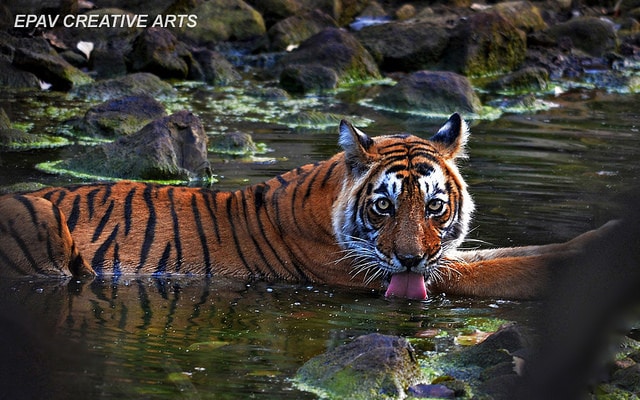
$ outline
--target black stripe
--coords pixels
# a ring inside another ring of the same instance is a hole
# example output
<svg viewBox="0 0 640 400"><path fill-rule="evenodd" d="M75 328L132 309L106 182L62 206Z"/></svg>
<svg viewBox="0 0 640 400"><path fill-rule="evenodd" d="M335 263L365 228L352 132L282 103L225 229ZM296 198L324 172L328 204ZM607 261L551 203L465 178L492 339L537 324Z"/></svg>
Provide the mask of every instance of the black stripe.
<svg viewBox="0 0 640 400"><path fill-rule="evenodd" d="M96 188L96 189L90 191L87 195L87 204L89 215L89 219L92 219L94 211L94 205L95 197L101 189L100 188Z"/></svg>
<svg viewBox="0 0 640 400"><path fill-rule="evenodd" d="M95 230L93 235L92 238L92 243L96 242L100 236L105 227L108 222L113 211L114 206L114 202L113 199L110 203L110 204Z"/></svg>
<svg viewBox="0 0 640 400"><path fill-rule="evenodd" d="M125 237L129 234L131 228L132 222L132 216L133 210L132 206L133 198L137 189L135 187L130 190L125 199L124 208Z"/></svg>
<svg viewBox="0 0 640 400"><path fill-rule="evenodd" d="M333 176L333 172L339 163L339 162L336 161L332 163L326 171L325 176L321 183L321 188L326 186L326 185L331 177Z"/></svg>
<svg viewBox="0 0 640 400"><path fill-rule="evenodd" d="M109 184L104 186L105 190L102 199L102 205L104 205L111 195L112 189L112 185Z"/></svg>
<svg viewBox="0 0 640 400"><path fill-rule="evenodd" d="M140 255L140 263L137 268L138 271L143 268L153 244L157 219L152 196L153 186L147 185L143 193L143 198L148 209L149 217L146 226L145 235Z"/></svg>
<svg viewBox="0 0 640 400"><path fill-rule="evenodd" d="M263 266L270 271L270 276L277 276L276 272L268 262L264 253L258 242L255 238L250 229L249 220L247 212L247 208L245 192L243 191L240 193L242 200L241 204L242 206L244 217L244 222L246 229L259 256L262 260ZM265 232L261 230L260 234L266 242ZM255 269L259 271L261 270L260 266L256 265ZM260 220L259 217L256 213L256 219Z"/></svg>
<svg viewBox="0 0 640 400"><path fill-rule="evenodd" d="M73 232L75 228L79 218L80 214L80 207L81 197L80 195L76 195L73 202L71 211L67 219L67 227L68 225L70 231Z"/></svg>
<svg viewBox="0 0 640 400"><path fill-rule="evenodd" d="M27 210L29 213L33 225L36 226L38 225L38 220L36 211L33 205L31 200L24 196L18 195L13 197L20 202Z"/></svg>
<svg viewBox="0 0 640 400"><path fill-rule="evenodd" d="M212 221L216 238L218 244L221 244L221 240L218 223L216 216L211 206L210 198L212 193L208 191L201 190L201 194L207 208L210 218ZM217 205L216 193L213 194L214 205Z"/></svg>
<svg viewBox="0 0 640 400"><path fill-rule="evenodd" d="M116 239L120 224L116 224L113 230L109 236L99 247L96 251L92 260L91 265L95 272L100 276L104 274L103 269L105 262L105 255L112 243L114 243Z"/></svg>
<svg viewBox="0 0 640 400"><path fill-rule="evenodd" d="M427 176L433 173L434 169L432 165L425 163L417 163L413 165L414 170L419 174L423 176Z"/></svg>
<svg viewBox="0 0 640 400"><path fill-rule="evenodd" d="M239 256L241 261L250 274L253 274L253 272L249 266L245 258L240 246L236 231L233 228L235 224L233 223L232 206L232 202L235 196L230 196L227 200L226 208L227 212L227 217L230 225L236 251Z"/></svg>
<svg viewBox="0 0 640 400"><path fill-rule="evenodd" d="M0 249L0 264L2 264L3 268L10 268L14 270L15 271L17 271L18 275L24 276L31 275L30 273L21 268L18 264L14 262L12 258L11 258Z"/></svg>
<svg viewBox="0 0 640 400"><path fill-rule="evenodd" d="M178 272L180 270L182 263L182 248L180 231L179 226L179 221L178 216L175 209L174 192L174 188L170 188L168 192L169 201L170 201L171 214L173 225L173 231L176 250L176 260L175 272Z"/></svg>
<svg viewBox="0 0 640 400"><path fill-rule="evenodd" d="M397 163L386 169L385 172L387 174L391 174L396 173L402 171L406 171L408 168L406 164L404 163Z"/></svg>
<svg viewBox="0 0 640 400"><path fill-rule="evenodd" d="M30 252L28 247L20 235L19 232L14 229L13 221L9 221L9 234L19 246L24 256L29 263L31 268L38 273L44 274L44 270L39 266L33 256Z"/></svg>
<svg viewBox="0 0 640 400"><path fill-rule="evenodd" d="M160 259L158 263L158 265L152 275L155 276L161 276L165 274L167 269L167 264L168 266L171 250L171 243L167 241L167 244Z"/></svg>
<svg viewBox="0 0 640 400"><path fill-rule="evenodd" d="M201 219L200 212L197 206L195 192L192 196L191 205L198 234L201 243L205 265L205 271L206 275L211 275L211 263L209 250L207 241Z"/></svg>

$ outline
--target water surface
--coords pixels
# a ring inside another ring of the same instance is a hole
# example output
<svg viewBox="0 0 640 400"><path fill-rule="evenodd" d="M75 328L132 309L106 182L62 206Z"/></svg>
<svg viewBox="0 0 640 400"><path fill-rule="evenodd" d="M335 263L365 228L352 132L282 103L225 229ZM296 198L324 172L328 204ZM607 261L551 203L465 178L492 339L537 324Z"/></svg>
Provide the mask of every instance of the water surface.
<svg viewBox="0 0 640 400"><path fill-rule="evenodd" d="M198 279L96 281L91 283L36 281L1 282L4 326L3 359L15 364L13 384L60 398L247 398L302 399L315 397L294 388L290 379L305 360L363 334L378 332L412 337L422 356L457 349L456 337L485 327L493 321L514 321L526 324L537 303L439 296L425 301L386 300L380 291L360 291L335 287L256 283ZM617 214L616 202L637 183L640 169L639 96L577 90L550 100L558 107L532 114L506 114L494 121L470 121L469 159L462 164L478 208L468 246L537 244L565 240L597 226ZM210 134L236 130L250 133L273 151L266 154L244 159L212 154L211 159L221 189L233 189L264 180L305 163L323 160L337 151L337 128L294 128L282 122L281 118L310 110L362 118L371 122L364 130L374 135L405 130L428 138L445 121L377 111L350 100L349 93L323 98L302 98L283 105L200 86L186 86L180 89L190 96L170 108L189 108L201 116ZM55 133L60 121L69 116L59 111L71 109L71 114L82 112L90 105L47 93L0 93L0 103L13 121L35 133ZM34 165L81 151L84 145L0 154L0 187L26 181L60 185L78 181L75 177L44 175Z"/></svg>

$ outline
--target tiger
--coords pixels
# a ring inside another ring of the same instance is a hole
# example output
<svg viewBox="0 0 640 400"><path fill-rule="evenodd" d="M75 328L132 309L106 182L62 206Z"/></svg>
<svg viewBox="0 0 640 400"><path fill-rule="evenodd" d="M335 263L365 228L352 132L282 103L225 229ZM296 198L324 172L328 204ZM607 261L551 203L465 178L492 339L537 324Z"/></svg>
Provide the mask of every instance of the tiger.
<svg viewBox="0 0 640 400"><path fill-rule="evenodd" d="M476 207L456 163L466 157L469 126L456 112L428 140L404 132L372 137L345 120L340 121L338 142L343 151L324 161L301 166L264 182L231 192L202 187L171 186L127 181L48 188L28 193L7 194L0 198L0 276L40 276L86 279L105 276L222 276L240 279L312 283L384 290L385 296L424 300L435 293L526 299L541 296L557 259L574 254L602 235L601 230L588 232L566 243L491 249L462 249Z"/></svg>

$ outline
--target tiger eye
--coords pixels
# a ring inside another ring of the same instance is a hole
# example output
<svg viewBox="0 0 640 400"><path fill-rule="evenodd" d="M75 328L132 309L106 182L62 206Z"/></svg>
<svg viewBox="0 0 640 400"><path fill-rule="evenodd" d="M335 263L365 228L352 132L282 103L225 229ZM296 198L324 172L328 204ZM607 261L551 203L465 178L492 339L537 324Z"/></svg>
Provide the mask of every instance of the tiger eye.
<svg viewBox="0 0 640 400"><path fill-rule="evenodd" d="M392 204L390 200L389 199L382 197L384 198L380 198L375 201L375 206L376 210L380 213L388 213L390 212L392 208Z"/></svg>
<svg viewBox="0 0 640 400"><path fill-rule="evenodd" d="M439 199L431 199L427 204L427 208L428 212L433 213L437 213L441 212L444 206L444 201L443 201Z"/></svg>

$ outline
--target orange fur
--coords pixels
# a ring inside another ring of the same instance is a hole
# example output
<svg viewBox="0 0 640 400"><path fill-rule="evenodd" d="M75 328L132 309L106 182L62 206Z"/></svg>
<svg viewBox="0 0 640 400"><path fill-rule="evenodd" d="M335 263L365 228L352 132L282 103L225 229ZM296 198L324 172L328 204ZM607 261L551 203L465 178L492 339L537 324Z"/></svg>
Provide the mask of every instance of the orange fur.
<svg viewBox="0 0 640 400"><path fill-rule="evenodd" d="M7 276L26 275L84 276L88 275L159 274L225 275L242 279L265 279L380 288L380 281L408 271L428 277L429 290L465 295L529 298L539 295L545 287L551 266L559 259L570 256L603 233L591 232L567 244L473 251L456 251L466 234L473 204L455 164L455 159L463 156L467 133L465 123L455 114L430 141L407 135L372 138L345 122L341 124L340 142L345 150L326 161L301 167L266 182L233 192L128 182L45 189L22 195L7 195L0 198L0 274Z"/></svg>

